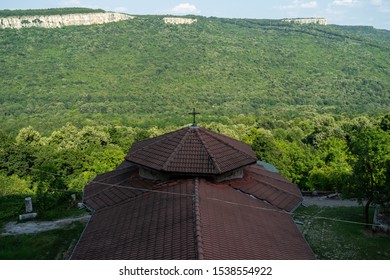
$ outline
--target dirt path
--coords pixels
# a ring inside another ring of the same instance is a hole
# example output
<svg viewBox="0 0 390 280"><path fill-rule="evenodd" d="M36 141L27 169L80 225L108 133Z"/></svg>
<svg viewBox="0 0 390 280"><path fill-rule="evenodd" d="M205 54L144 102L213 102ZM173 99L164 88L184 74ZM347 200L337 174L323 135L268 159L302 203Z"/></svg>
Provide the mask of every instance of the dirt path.
<svg viewBox="0 0 390 280"><path fill-rule="evenodd" d="M91 216L89 215L84 215L84 216L68 218L58 220L54 221L31 221L20 223L14 222L10 222L5 225L1 236L14 235L26 234L30 234L61 228L72 223L76 221L87 223Z"/></svg>
<svg viewBox="0 0 390 280"><path fill-rule="evenodd" d="M305 206L315 205L319 206L338 207L338 206L353 207L360 206L358 202L355 200L348 200L334 199L330 199L326 197L304 197L303 204Z"/></svg>

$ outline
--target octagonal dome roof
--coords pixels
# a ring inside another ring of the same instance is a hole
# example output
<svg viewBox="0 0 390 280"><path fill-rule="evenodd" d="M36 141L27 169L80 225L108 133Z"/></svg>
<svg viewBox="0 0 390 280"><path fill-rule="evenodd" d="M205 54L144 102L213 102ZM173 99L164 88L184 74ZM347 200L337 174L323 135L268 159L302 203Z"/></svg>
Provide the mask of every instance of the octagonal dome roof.
<svg viewBox="0 0 390 280"><path fill-rule="evenodd" d="M127 155L126 160L141 166L159 171L181 174L206 175L219 175L245 166L256 162L256 157L250 146L244 143L224 135L213 132L207 129L195 126L191 126L176 131L153 138L134 143Z"/></svg>

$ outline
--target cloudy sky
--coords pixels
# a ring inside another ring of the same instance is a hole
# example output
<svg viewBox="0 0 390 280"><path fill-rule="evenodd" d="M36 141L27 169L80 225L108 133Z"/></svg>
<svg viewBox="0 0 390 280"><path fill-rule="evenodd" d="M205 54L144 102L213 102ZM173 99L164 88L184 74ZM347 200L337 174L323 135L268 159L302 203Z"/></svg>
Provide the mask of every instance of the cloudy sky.
<svg viewBox="0 0 390 280"><path fill-rule="evenodd" d="M198 15L235 18L257 18L278 19L292 17L327 17L329 24L350 25L367 25L390 30L390 0L278 0L272 1L250 0L241 0L237 1L227 0L125 0L111 0L107 1L99 0L13 0L9 1L1 1L0 5L0 9L29 9L44 8L67 7L80 7L99 8L110 11L115 11L127 13L135 15L154 14L172 14L179 15L194 14Z"/></svg>

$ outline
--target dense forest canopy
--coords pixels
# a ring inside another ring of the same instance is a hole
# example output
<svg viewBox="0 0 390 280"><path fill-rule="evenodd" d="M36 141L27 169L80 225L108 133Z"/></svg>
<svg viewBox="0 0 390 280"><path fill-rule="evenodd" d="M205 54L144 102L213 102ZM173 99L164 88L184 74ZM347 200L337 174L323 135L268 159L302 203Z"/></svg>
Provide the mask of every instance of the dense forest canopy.
<svg viewBox="0 0 390 280"><path fill-rule="evenodd" d="M197 22L190 25L168 25L158 16L138 16L131 20L102 25L67 27L55 29L33 28L15 30L9 29L0 30L0 72L2 83L0 94L0 117L3 129L15 136L22 127L31 125L46 135L69 122L80 125L111 124L135 126L147 128L152 126L183 125L182 116L194 107L202 108L202 117L205 122L220 122L228 124L230 118L242 114L286 119L317 113L329 113L350 116L364 114L380 116L388 112L390 103L390 43L390 32L366 27L352 27L291 24L276 20L228 19L197 17Z"/></svg>
<svg viewBox="0 0 390 280"><path fill-rule="evenodd" d="M105 13L105 11L101 9L78 8L52 8L50 9L40 9L18 10L0 10L0 17L10 17L31 16L40 16L61 15L73 14L82 13Z"/></svg>
<svg viewBox="0 0 390 280"><path fill-rule="evenodd" d="M384 203L390 199L390 32L369 27L352 27L291 24L276 20L227 19L196 17L197 23L186 25L166 25L160 16L137 16L132 20L100 25L67 27L55 29L33 28L0 30L0 105L0 195L34 194L38 197L52 197L53 204L66 191L79 191L98 174L114 169L122 160L133 142L162 134L190 124L192 119L187 113L195 107L202 113L198 120L200 125L250 144L259 159L274 164L281 174L305 190L319 190L342 191L346 196L368 199L370 203Z"/></svg>

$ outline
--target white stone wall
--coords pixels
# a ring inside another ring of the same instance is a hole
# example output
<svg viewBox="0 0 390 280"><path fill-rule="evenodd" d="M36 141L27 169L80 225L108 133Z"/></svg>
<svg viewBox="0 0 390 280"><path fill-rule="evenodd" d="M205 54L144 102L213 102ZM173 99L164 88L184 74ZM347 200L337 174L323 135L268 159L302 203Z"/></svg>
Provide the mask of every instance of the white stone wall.
<svg viewBox="0 0 390 280"><path fill-rule="evenodd" d="M120 21L125 20L133 19L134 17L129 15L117 13L89 13L85 14L77 14L61 15L39 16L30 16L12 17L0 18L0 29L11 28L17 29L27 27L60 28L58 27L77 25L85 25L100 24Z"/></svg>

